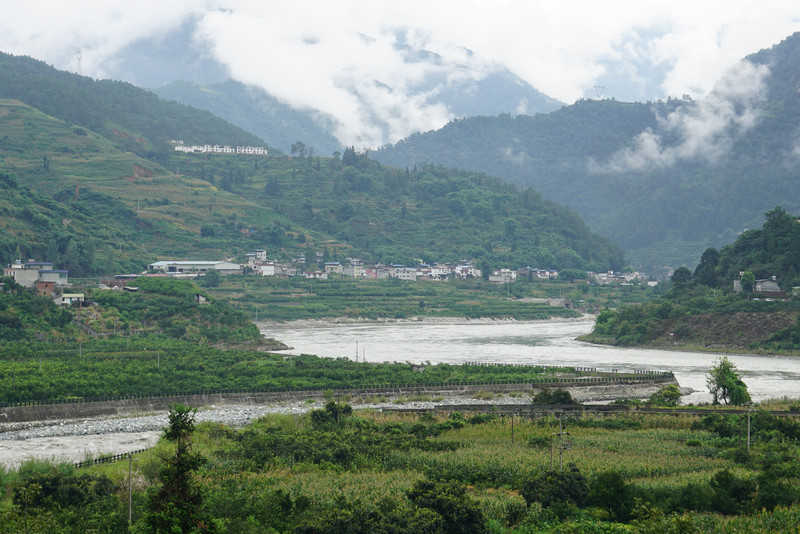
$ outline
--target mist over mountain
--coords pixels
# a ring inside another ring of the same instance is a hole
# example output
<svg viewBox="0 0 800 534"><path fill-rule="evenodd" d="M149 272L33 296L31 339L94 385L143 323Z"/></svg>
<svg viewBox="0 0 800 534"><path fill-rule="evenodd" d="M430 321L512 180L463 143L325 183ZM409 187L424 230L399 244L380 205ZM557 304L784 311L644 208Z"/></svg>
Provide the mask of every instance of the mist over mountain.
<svg viewBox="0 0 800 534"><path fill-rule="evenodd" d="M122 49L105 68L108 75L153 90L163 98L209 111L264 139L270 144L288 153L292 144L298 140L315 148L317 154L328 155L352 143L352 138L342 134L344 130L353 126L347 117L335 115L311 104L293 105L254 84L246 84L232 79L227 67L216 60L207 43L198 38L197 20L187 19L180 27L166 34L140 39ZM415 79L406 81L404 91L413 104L402 103L398 88L391 88L376 75L372 82L377 92L368 91L356 86L345 86L342 90L359 110L357 119L370 134L364 136L362 141L380 144L403 137L412 132L417 124L434 125L419 118L427 108L442 118L441 125L448 119L505 113L545 113L560 108L562 103L542 93L501 65L482 65L476 69L475 61L456 64L446 61L439 55L408 41L406 36L398 34L394 48L409 68L415 68L421 73ZM306 68L300 63L292 68Z"/></svg>
<svg viewBox="0 0 800 534"><path fill-rule="evenodd" d="M574 208L594 230L622 245L630 261L643 266L694 264L704 248L731 242L741 231L758 226L765 212L779 205L794 213L800 208L798 180L800 103L800 34L795 34L774 47L749 56L720 79L712 92L703 99L684 98L644 103L625 103L612 100L582 100L547 115L478 117L454 121L438 131L417 134L373 154L385 164L407 166L427 162L485 172L540 191L547 197Z"/></svg>

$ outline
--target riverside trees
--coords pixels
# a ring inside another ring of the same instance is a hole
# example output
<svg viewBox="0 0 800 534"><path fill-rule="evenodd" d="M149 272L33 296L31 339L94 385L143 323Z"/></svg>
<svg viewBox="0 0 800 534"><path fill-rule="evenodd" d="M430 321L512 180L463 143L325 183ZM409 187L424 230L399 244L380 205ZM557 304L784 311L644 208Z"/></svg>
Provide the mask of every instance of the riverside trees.
<svg viewBox="0 0 800 534"><path fill-rule="evenodd" d="M721 400L724 404L742 405L749 403L751 399L745 384L741 379L739 372L735 365L724 355L711 370L707 378L707 385L712 396L714 404L719 404Z"/></svg>

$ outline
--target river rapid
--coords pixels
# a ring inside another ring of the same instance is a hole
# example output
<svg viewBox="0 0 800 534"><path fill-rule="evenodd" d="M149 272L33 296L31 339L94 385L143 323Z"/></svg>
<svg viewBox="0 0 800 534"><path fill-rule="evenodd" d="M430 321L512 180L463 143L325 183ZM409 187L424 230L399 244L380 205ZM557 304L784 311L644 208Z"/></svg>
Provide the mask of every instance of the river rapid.
<svg viewBox="0 0 800 534"><path fill-rule="evenodd" d="M417 363L488 363L588 367L604 371L623 371L640 370L673 371L680 385L695 391L683 398L685 404L711 401L706 385L706 374L722 354L636 349L592 345L580 342L576 338L592 330L593 318L528 322L508 321L437 319L385 322L301 321L283 324L261 323L260 328L266 337L275 338L292 347L288 354L314 354L325 357L342 357L370 362L395 361ZM12 468L29 459L76 461L105 454L123 453L155 445L166 422L166 414L149 414L125 419L103 419L75 422L53 422L35 429L0 432L0 466ZM728 355L738 368L754 400L759 401L767 398L800 396L800 358L739 355ZM266 413L301 413L316 406L304 403L269 406L203 407L197 419L219 422L231 426L241 426Z"/></svg>

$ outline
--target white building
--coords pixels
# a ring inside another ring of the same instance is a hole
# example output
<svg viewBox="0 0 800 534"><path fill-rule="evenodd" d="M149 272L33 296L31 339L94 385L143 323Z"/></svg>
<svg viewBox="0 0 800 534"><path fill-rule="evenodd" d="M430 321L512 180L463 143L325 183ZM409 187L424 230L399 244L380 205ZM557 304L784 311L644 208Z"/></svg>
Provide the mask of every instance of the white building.
<svg viewBox="0 0 800 534"><path fill-rule="evenodd" d="M498 271L493 271L489 276L488 281L493 282L500 283L504 284L513 282L517 277L517 272L513 270L507 269L505 268Z"/></svg>
<svg viewBox="0 0 800 534"><path fill-rule="evenodd" d="M59 286L64 286L69 284L68 275L69 271L63 270L53 270L53 263L49 262L25 262L17 261L4 268L4 275L13 278L20 285L27 288L34 288L37 282L53 282Z"/></svg>
<svg viewBox="0 0 800 534"><path fill-rule="evenodd" d="M220 260L212 261L167 260L149 264L147 270L163 272L170 274L201 274L213 269L223 274L241 274L241 265L234 263Z"/></svg>

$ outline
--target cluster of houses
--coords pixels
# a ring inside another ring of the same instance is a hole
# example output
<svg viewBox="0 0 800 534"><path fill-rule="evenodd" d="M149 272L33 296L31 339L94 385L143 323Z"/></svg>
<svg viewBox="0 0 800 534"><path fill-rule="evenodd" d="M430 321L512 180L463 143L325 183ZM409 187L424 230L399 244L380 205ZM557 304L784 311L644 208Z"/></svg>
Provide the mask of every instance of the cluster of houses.
<svg viewBox="0 0 800 534"><path fill-rule="evenodd" d="M70 293L63 291L70 286L67 270L55 270L52 262L37 262L32 260L24 262L18 260L3 269L4 276L13 278L16 283L26 288L34 290L40 296L51 298L59 305L70 305L84 302L84 293Z"/></svg>
<svg viewBox="0 0 800 534"><path fill-rule="evenodd" d="M345 263L334 261L324 262L322 254L318 253L312 262L302 255L289 261L268 260L266 250L257 250L246 255L246 261L241 264L220 260L206 261L170 260L156 262L148 265L148 272L179 276L198 276L213 268L222 275L248 273L264 276L296 276L314 279L326 279L332 276L372 279L396 279L409 281L481 278L483 273L469 261L450 263L420 264L414 267L398 264L366 263L358 258L348 258ZM489 282L504 284L513 282L519 278L527 280L553 280L558 278L560 272L553 270L525 267L520 269L507 269L493 270L487 277ZM637 272L616 273L612 272L598 273L588 272L586 280L600 285L619 284L629 284L647 279L644 274Z"/></svg>
<svg viewBox="0 0 800 534"><path fill-rule="evenodd" d="M647 280L647 277L643 273L637 272L617 272L609 271L604 273L600 273L588 272L588 279L598 285L608 285L612 284L623 285L630 285L637 282L641 283L646 281L649 286L655 286L658 282L654 280Z"/></svg>
<svg viewBox="0 0 800 534"><path fill-rule="evenodd" d="M173 139L172 143L175 151L187 153L209 153L232 154L263 155L268 155L267 149L263 147L243 146L232 147L227 145L212 145L208 144L204 145L184 145L183 141Z"/></svg>

